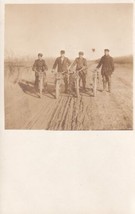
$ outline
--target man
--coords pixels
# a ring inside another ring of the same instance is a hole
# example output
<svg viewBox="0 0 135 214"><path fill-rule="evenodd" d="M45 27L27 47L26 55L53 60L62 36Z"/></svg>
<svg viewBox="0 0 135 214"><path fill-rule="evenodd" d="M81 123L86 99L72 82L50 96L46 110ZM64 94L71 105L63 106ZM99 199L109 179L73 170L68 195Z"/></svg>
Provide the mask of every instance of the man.
<svg viewBox="0 0 135 214"><path fill-rule="evenodd" d="M80 80L82 80L83 90L84 92L86 89L86 82L87 68L87 62L85 58L83 57L84 53L80 51L79 53L79 57L76 58L71 67L77 66L76 67L76 69L79 73Z"/></svg>
<svg viewBox="0 0 135 214"><path fill-rule="evenodd" d="M110 94L111 90L111 76L114 70L114 66L113 59L109 54L109 49L105 49L104 51L104 55L101 59L97 67L95 68L99 69L102 65L101 72L101 73L103 80L103 91L105 91L107 83L108 85L108 91Z"/></svg>
<svg viewBox="0 0 135 214"><path fill-rule="evenodd" d="M35 89L38 90L39 76L39 72L42 71L44 75L43 76L43 82L45 87L46 82L45 84L46 76L46 72L48 69L47 65L46 64L45 60L42 59L43 55L44 54L40 53L38 55L38 59L36 60L35 61L33 65L32 70L35 71Z"/></svg>
<svg viewBox="0 0 135 214"><path fill-rule="evenodd" d="M65 52L66 51L62 50L60 52L60 57L56 58L56 59L53 66L53 67L52 71L53 73L57 66L57 72L58 72L62 73L64 81L65 87L65 93L69 92L68 91L68 67L69 67L71 63L69 59L66 57L65 56Z"/></svg>

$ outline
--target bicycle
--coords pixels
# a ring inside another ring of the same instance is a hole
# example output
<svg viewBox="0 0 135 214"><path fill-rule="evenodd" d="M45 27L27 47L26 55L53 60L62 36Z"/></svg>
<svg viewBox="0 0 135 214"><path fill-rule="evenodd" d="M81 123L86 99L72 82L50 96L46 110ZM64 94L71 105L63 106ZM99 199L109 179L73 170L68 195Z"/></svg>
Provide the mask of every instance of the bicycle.
<svg viewBox="0 0 135 214"><path fill-rule="evenodd" d="M81 73L79 72L83 72L81 74L82 76L84 71L85 72L85 70L89 69L87 68L89 67L85 68L82 68L78 70L76 70L72 73L74 73L75 83L75 89L77 98L79 98L80 94L80 90L79 92L80 86L81 78L79 74ZM85 75L85 73L83 74Z"/></svg>
<svg viewBox="0 0 135 214"><path fill-rule="evenodd" d="M55 73L55 94L56 92L55 96L57 100L58 99L60 94L60 88L63 78L62 73L57 73L59 72Z"/></svg>
<svg viewBox="0 0 135 214"><path fill-rule="evenodd" d="M40 99L42 96L43 89L45 89L47 87L46 76L45 72L41 71L39 71L38 74L38 83L39 95Z"/></svg>
<svg viewBox="0 0 135 214"><path fill-rule="evenodd" d="M84 68L83 68L79 70L72 71L69 69L68 68L68 72L63 71L63 72L60 73L56 72L55 75L55 94L56 92L55 96L57 100L60 94L60 88L63 78L64 73L65 75L69 75L67 77L68 81L68 85L69 87L70 79L70 75L72 75L72 77L74 80L75 86L75 90L77 98L79 98L80 94L79 90L80 84L80 79L79 72L84 71Z"/></svg>
<svg viewBox="0 0 135 214"><path fill-rule="evenodd" d="M92 87L93 91L93 96L96 97L97 93L97 79L98 81L98 86L99 84L99 73L97 69L95 69L94 71L93 69L92 77L93 83Z"/></svg>
<svg viewBox="0 0 135 214"><path fill-rule="evenodd" d="M74 87L77 98L79 98L80 94L79 92L80 80L79 73L76 69L75 71L69 71L69 78L70 80L70 75L73 81L72 83L74 83ZM70 84L70 81L69 82Z"/></svg>

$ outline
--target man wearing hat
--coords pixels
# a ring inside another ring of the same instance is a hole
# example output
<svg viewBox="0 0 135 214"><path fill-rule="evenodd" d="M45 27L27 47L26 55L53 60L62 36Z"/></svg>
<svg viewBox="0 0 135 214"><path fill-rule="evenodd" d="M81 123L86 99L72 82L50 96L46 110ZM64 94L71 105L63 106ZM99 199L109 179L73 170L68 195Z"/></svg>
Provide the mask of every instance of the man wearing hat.
<svg viewBox="0 0 135 214"><path fill-rule="evenodd" d="M101 58L99 63L96 68L98 69L99 68L102 66L101 70L101 74L103 79L103 91L105 91L107 83L108 85L108 92L111 92L111 76L114 70L114 64L113 59L109 54L109 49L104 49L104 56Z"/></svg>
<svg viewBox="0 0 135 214"><path fill-rule="evenodd" d="M57 66L57 72L58 72L62 73L65 85L65 93L69 92L68 91L68 67L69 67L71 63L69 59L66 57L65 56L65 52L66 51L62 50L60 52L60 57L56 58L56 59L53 66L53 67L52 71L53 73Z"/></svg>
<svg viewBox="0 0 135 214"><path fill-rule="evenodd" d="M46 70L47 72L48 68L46 64L45 60L42 59L43 55L44 54L40 53L38 55L38 59L36 60L35 61L33 65L32 70L35 71L35 89L38 90L39 75L40 70L41 71L44 72L44 81L43 79L44 82L44 86L45 84L46 71L45 73Z"/></svg>
<svg viewBox="0 0 135 214"><path fill-rule="evenodd" d="M82 80L83 89L85 92L86 88L86 82L87 68L87 62L85 58L83 56L84 54L81 50L79 53L79 57L76 58L71 67L77 66L76 67L76 69L79 73L80 80ZM80 69L80 73L79 71Z"/></svg>

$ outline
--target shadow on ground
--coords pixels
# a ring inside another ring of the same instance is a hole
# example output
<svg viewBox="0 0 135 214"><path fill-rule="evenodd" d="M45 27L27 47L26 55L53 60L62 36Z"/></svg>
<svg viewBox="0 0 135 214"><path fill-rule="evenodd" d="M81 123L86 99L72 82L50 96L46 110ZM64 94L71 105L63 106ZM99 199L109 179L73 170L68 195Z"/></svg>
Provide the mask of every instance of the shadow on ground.
<svg viewBox="0 0 135 214"><path fill-rule="evenodd" d="M29 95L34 97L39 98L39 96L37 92L36 91L35 86L34 88L34 83L29 81L28 81L23 80L18 83L18 84L24 93L25 93ZM54 99L55 97L55 88L54 84L50 83L49 84L48 82L47 87L44 91L43 89L43 96L44 96Z"/></svg>
<svg viewBox="0 0 135 214"><path fill-rule="evenodd" d="M18 83L18 84L24 93L25 93L31 96L38 98L38 94L37 96L34 86L35 85L31 82L27 81L22 81Z"/></svg>
<svg viewBox="0 0 135 214"><path fill-rule="evenodd" d="M24 93L34 97L39 98L39 96L35 89L34 84L34 83L29 81L23 80L21 80L18 84ZM45 90L43 90L43 96L53 99L55 99L55 87L54 83L50 82L46 84L48 85L47 86ZM82 88L80 88L80 96L92 97L93 95L92 90L90 88L86 88L86 92L85 90L84 92ZM61 90L61 95L64 96L71 96L69 95L76 97L75 90L71 90L70 93L66 94L62 91L64 91L64 87L62 87Z"/></svg>

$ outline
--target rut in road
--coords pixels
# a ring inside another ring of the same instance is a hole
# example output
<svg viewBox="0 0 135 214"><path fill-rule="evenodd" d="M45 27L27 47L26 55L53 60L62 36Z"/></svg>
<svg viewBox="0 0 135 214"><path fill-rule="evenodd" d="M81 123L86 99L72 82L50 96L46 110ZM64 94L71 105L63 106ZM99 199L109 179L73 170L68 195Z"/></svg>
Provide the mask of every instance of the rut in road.
<svg viewBox="0 0 135 214"><path fill-rule="evenodd" d="M123 129L131 129L132 125L132 118L130 114L132 113L127 105L122 103L125 102L124 98L118 90L117 96L108 93L106 94L99 92L96 97L86 96L81 96L77 98L70 96L65 96L61 95L58 100L54 99L52 104L52 100L46 99L41 100L41 106L39 110L30 120L26 125L25 128L30 129L58 130L103 130L116 129L118 130L120 126L122 130ZM118 98L121 97L121 99Z"/></svg>
<svg viewBox="0 0 135 214"><path fill-rule="evenodd" d="M86 106L84 106L83 99L83 98L81 95L80 98L70 97L72 96L66 97L62 96L59 100L52 116L48 125L47 130L72 130L83 129L83 123L85 116Z"/></svg>

